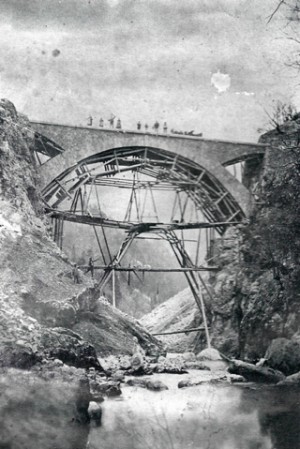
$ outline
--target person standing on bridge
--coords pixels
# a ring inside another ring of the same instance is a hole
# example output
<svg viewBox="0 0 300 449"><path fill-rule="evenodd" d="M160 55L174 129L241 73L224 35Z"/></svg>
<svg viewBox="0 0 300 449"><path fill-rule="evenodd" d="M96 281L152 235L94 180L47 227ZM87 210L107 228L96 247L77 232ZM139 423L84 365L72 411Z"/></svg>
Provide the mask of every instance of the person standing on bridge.
<svg viewBox="0 0 300 449"><path fill-rule="evenodd" d="M114 128L114 124L115 116L113 115L112 114L110 119L108 119L109 124L110 122L110 127L113 128Z"/></svg>
<svg viewBox="0 0 300 449"><path fill-rule="evenodd" d="M159 127L160 126L158 121L156 121L153 126L153 128L156 132L157 133L158 133Z"/></svg>
<svg viewBox="0 0 300 449"><path fill-rule="evenodd" d="M141 129L141 123L142 122L138 121L137 126L137 130L140 131Z"/></svg>
<svg viewBox="0 0 300 449"><path fill-rule="evenodd" d="M88 117L88 121L87 126L92 126L93 122L93 118L91 115Z"/></svg>
<svg viewBox="0 0 300 449"><path fill-rule="evenodd" d="M164 122L163 129L164 133L167 134L168 126L167 128L167 124L168 123Z"/></svg>
<svg viewBox="0 0 300 449"><path fill-rule="evenodd" d="M148 130L148 125L147 122L144 126L145 128L145 132L149 131Z"/></svg>
<svg viewBox="0 0 300 449"><path fill-rule="evenodd" d="M99 127L102 128L103 128L104 124L104 122L103 118L100 118L99 123Z"/></svg>
<svg viewBox="0 0 300 449"><path fill-rule="evenodd" d="M116 126L116 129L121 129L122 128L121 125L121 120L118 118Z"/></svg>

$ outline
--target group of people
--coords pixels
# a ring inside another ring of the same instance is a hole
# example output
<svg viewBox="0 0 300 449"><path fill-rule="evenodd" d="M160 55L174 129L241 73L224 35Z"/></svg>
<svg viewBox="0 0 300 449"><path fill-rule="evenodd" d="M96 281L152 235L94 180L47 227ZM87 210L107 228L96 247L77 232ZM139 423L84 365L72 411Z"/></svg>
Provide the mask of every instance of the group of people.
<svg viewBox="0 0 300 449"><path fill-rule="evenodd" d="M160 124L157 120L152 127L153 130L158 133L160 126ZM166 135L168 131L168 129L167 122L164 122L163 125L163 131ZM137 124L137 129L138 131L142 131L142 125L140 121L138 121ZM145 132L147 132L149 127L147 123L146 122L144 126Z"/></svg>
<svg viewBox="0 0 300 449"><path fill-rule="evenodd" d="M111 116L111 118L107 120L109 124L109 126L108 127L113 129L114 128L118 130L122 130L122 126L120 118L117 119L115 128L115 116ZM87 126L93 126L93 122L94 120L92 116L90 115L88 118ZM105 122L103 118L100 118L99 121L99 126L100 128L104 128L104 126Z"/></svg>
<svg viewBox="0 0 300 449"><path fill-rule="evenodd" d="M72 270L73 280L76 284L80 283L79 268L77 264L75 263ZM87 269L86 270L86 274L89 272L91 272L91 276L93 280L94 278L94 261L92 257L90 257L88 263Z"/></svg>
<svg viewBox="0 0 300 449"><path fill-rule="evenodd" d="M119 117L116 121L116 125L115 127L115 122L116 116L111 115L113 116L107 120L109 125L108 127L112 129L121 130L122 126L120 118ZM152 127L153 131L154 130L157 134L160 128L160 123L156 120ZM91 114L88 118L87 126L93 126L93 122L94 120ZM167 134L168 130L167 122L164 122L162 128L164 133ZM104 126L105 122L103 118L100 118L99 122L99 126L100 128L104 128ZM138 131L142 131L142 125L141 121L137 121L137 129ZM149 127L147 123L146 124L145 122L144 127L145 132L148 132Z"/></svg>

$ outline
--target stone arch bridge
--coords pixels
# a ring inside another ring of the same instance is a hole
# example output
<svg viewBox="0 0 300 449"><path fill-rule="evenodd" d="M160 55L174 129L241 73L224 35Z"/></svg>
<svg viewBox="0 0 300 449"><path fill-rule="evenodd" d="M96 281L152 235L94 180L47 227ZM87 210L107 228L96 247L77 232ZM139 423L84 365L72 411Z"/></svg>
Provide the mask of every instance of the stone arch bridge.
<svg viewBox="0 0 300 449"><path fill-rule="evenodd" d="M125 149L135 149L148 148L158 154L167 153L175 159L173 161L176 165L176 159L183 158L188 162L199 167L200 173L204 173L198 183L206 184L208 176L212 182L221 186L221 196L225 195L223 199L219 196L214 200L220 204L227 200L226 196L231 198L235 204L233 213L240 211L239 217L249 215L252 199L249 190L226 169L226 167L245 160L262 157L267 145L206 139L187 135L146 133L137 131L130 131L65 125L41 122L30 122L36 133L36 146L43 153L51 158L40 166L41 185L44 190L57 178L58 182L70 169L79 165L84 161L90 162L94 156L110 151L115 154ZM227 220L231 217L225 216L223 219Z"/></svg>
<svg viewBox="0 0 300 449"><path fill-rule="evenodd" d="M213 299L210 291L199 272L213 268L199 266L200 228L215 229L222 235L228 225L239 222L249 214L252 200L250 191L225 167L244 161L261 161L266 150L266 145L211 140L193 136L109 129L31 122L35 135L35 152L40 165L39 170L41 181L43 198L47 209L55 223L54 238L60 244L63 231L63 224L65 220L88 224L93 226L104 264L101 268L105 271L99 283L100 293L108 281L112 278L113 304L115 293L115 270L133 270L129 267L121 267L120 263L134 239L141 234L152 235L169 243L175 255L181 270L185 275L201 314L205 320L204 304L201 292L201 284L206 290L209 297ZM121 220L104 216L99 205L98 212L92 211L89 205L89 198L93 195L98 200L97 188L109 188L115 187L131 190L125 217ZM174 203L168 219L160 220L153 194L153 190L170 191L174 194ZM104 227L116 227L126 231L126 236L117 253L112 258ZM183 230L199 229L195 262L187 251L184 243ZM153 210L152 220L143 220L143 211L150 203ZM187 219L187 212L189 205L196 211L194 220ZM102 243L95 228L103 230ZM143 191L143 205L137 194ZM199 221L199 210L206 220ZM175 231L181 231L180 238Z"/></svg>

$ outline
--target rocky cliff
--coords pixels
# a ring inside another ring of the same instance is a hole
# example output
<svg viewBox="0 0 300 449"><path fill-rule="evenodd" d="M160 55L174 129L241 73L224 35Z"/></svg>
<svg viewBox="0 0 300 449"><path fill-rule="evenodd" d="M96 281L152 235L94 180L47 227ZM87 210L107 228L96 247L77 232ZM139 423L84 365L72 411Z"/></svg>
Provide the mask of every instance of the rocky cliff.
<svg viewBox="0 0 300 449"><path fill-rule="evenodd" d="M108 330L111 326L109 350L131 352L130 342L135 334L146 348L158 343L129 318L114 312L112 307L98 300L99 293L90 282L92 281L81 273L81 284L74 284L71 273L73 268L69 259L57 248L48 235L47 226L38 192L38 177L32 154L34 142L32 132L25 118L18 115L13 105L7 101L1 101L0 106L1 132L0 151L0 166L1 186L0 197L1 207L0 226L1 266L0 272L2 325L0 331L0 335L7 343L19 341L31 344L34 349L41 348L41 342L45 343L44 332L49 333L49 328L64 327L69 329L95 326L95 322L91 323L93 313L83 317L85 311L97 310L98 316L102 313L101 329ZM101 349L106 353L108 339L98 334L97 348L101 356ZM125 344L123 339L118 337L128 332ZM84 329L84 333L87 338L89 334ZM80 325L82 319L84 326Z"/></svg>
<svg viewBox="0 0 300 449"><path fill-rule="evenodd" d="M300 250L300 208L299 204L300 186L300 121L297 117L263 136L260 142L269 144L264 160L257 160L254 168L249 162L246 167L248 187L254 191L255 200L250 218L243 224L228 230L223 237L217 240L215 247L215 265L219 266L219 270L210 280L210 287L213 293L214 301L209 314L212 345L227 355L255 360L264 356L268 347L273 340L281 338L282 345L286 346L288 340L298 344L300 340L299 328L300 262L299 258ZM180 318L180 304L171 298L169 305L173 305L173 315L178 317L177 325L178 329L185 328L185 318ZM152 330L155 311L143 318L143 323ZM170 330L168 313L160 322L160 330ZM199 349L205 345L205 339L199 338L191 343ZM186 338L178 336L177 345L185 350ZM190 311L197 313L190 293ZM169 307L167 302L165 308Z"/></svg>
<svg viewBox="0 0 300 449"><path fill-rule="evenodd" d="M13 449L28 447L41 448L83 449L87 445L89 416L88 409L91 396L91 382L97 386L104 374L98 358L108 353L123 354L132 354L135 337L148 354L160 354L163 346L134 320L119 312L99 298L99 291L82 272L79 284L73 282L71 262L57 247L48 235L48 225L39 196L39 182L34 156L34 136L26 118L18 114L13 105L8 100L0 100L0 106L0 325L0 384L1 396L0 413L2 418L0 426L1 440L0 446Z"/></svg>

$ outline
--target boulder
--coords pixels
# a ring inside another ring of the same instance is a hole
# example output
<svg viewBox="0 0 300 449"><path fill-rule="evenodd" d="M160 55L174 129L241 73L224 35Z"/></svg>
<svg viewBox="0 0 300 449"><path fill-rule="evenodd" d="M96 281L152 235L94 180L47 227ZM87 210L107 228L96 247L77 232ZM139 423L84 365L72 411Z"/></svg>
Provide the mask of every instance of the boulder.
<svg viewBox="0 0 300 449"><path fill-rule="evenodd" d="M182 357L170 358L170 359L163 357L159 357L158 362L158 363L154 365L154 372L161 373L179 374L183 374L187 373L184 364Z"/></svg>
<svg viewBox="0 0 300 449"><path fill-rule="evenodd" d="M148 381L148 379L136 378L131 378L126 381L126 384L130 386L136 386L144 388L146 388L146 385Z"/></svg>
<svg viewBox="0 0 300 449"><path fill-rule="evenodd" d="M159 391L168 390L168 387L162 382L158 380L153 380L145 378L141 379L142 378L131 378L126 381L126 384L130 386L135 386L143 388L147 388L148 390L155 391Z"/></svg>
<svg viewBox="0 0 300 449"><path fill-rule="evenodd" d="M146 383L146 387L148 390L155 391L159 391L168 390L169 388L162 382L158 380L148 380Z"/></svg>
<svg viewBox="0 0 300 449"><path fill-rule="evenodd" d="M126 356L121 356L119 359L119 366L121 370L126 370L131 368L131 365L130 356L126 355L128 356L124 355Z"/></svg>
<svg viewBox="0 0 300 449"><path fill-rule="evenodd" d="M120 382L124 382L124 380L125 376L123 371L117 370L119 371L114 372L111 376L111 379L114 381Z"/></svg>
<svg viewBox="0 0 300 449"><path fill-rule="evenodd" d="M144 357L140 354L136 353L132 356L131 361L131 366L132 370L137 371L139 371L144 367L145 361Z"/></svg>
<svg viewBox="0 0 300 449"><path fill-rule="evenodd" d="M276 385L279 386L283 386L295 388L300 388L300 371L296 373L295 374L288 376L282 381L281 381Z"/></svg>
<svg viewBox="0 0 300 449"><path fill-rule="evenodd" d="M264 358L266 359L269 367L279 370L288 376L300 371L300 343L295 341L289 340L285 338L278 338L273 340L267 350Z"/></svg>
<svg viewBox="0 0 300 449"><path fill-rule="evenodd" d="M192 352L186 352L182 354L182 357L184 361L189 361L187 362L195 361L196 359L196 357L194 353Z"/></svg>
<svg viewBox="0 0 300 449"><path fill-rule="evenodd" d="M237 383L246 382L246 380L243 376L236 374L228 374L227 376L227 380L231 383Z"/></svg>
<svg viewBox="0 0 300 449"><path fill-rule="evenodd" d="M199 361L188 361L184 363L184 367L187 369L205 370L211 371L210 367L209 367L203 363Z"/></svg>
<svg viewBox="0 0 300 449"><path fill-rule="evenodd" d="M90 382L90 385L92 394L95 393L101 394L110 397L118 396L122 394L122 392L120 388L120 382L114 381L101 381L97 380L97 381Z"/></svg>
<svg viewBox="0 0 300 449"><path fill-rule="evenodd" d="M78 368L85 368L94 367L98 370L103 370L97 358L96 352L93 346L80 338L82 337L68 329L62 328L54 328L52 329L47 329L43 330L40 340L40 348L47 358L55 358L61 360L64 364L72 365Z"/></svg>
<svg viewBox="0 0 300 449"><path fill-rule="evenodd" d="M11 343L2 343L0 350L0 366L5 367L11 367L23 369L29 369L43 358L37 354L32 348L29 344L18 342L20 343L9 342Z"/></svg>
<svg viewBox="0 0 300 449"><path fill-rule="evenodd" d="M98 358L98 360L100 363L105 373L109 376L118 371L122 368L121 367L119 360L117 356L112 355L105 358ZM130 368L130 363L129 366Z"/></svg>
<svg viewBox="0 0 300 449"><path fill-rule="evenodd" d="M194 385L192 381L188 379L184 379L184 380L179 381L178 386L179 390L181 388L190 387Z"/></svg>
<svg viewBox="0 0 300 449"><path fill-rule="evenodd" d="M178 384L178 388L183 388L196 386L209 383L218 383L224 381L228 381L228 376L224 373L216 375L205 378L195 379L185 379L179 382Z"/></svg>
<svg viewBox="0 0 300 449"><path fill-rule="evenodd" d="M92 401L89 404L88 410L88 414L90 419L95 426L100 426L101 424L102 413L102 409L100 405L96 402Z"/></svg>
<svg viewBox="0 0 300 449"><path fill-rule="evenodd" d="M223 360L218 350L213 348L206 348L199 353L197 354L196 359L200 361L216 361Z"/></svg>
<svg viewBox="0 0 300 449"><path fill-rule="evenodd" d="M257 366L249 363L237 360L232 360L227 371L231 374L237 374L243 376L247 381L254 382L262 383L275 384L285 379L285 377L283 373L279 371L273 370L272 368L262 367Z"/></svg>

